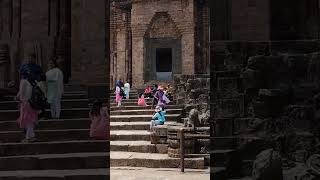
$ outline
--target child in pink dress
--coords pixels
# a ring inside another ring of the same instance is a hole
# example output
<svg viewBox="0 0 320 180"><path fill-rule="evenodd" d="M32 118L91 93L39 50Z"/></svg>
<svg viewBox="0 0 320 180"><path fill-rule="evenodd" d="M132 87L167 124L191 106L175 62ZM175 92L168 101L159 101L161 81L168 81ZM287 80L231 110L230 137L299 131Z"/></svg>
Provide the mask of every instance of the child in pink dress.
<svg viewBox="0 0 320 180"><path fill-rule="evenodd" d="M115 90L116 95L116 99L115 100L117 104L118 107L122 106L121 105L122 98L123 98L121 94L121 88L118 86L116 86L116 92Z"/></svg>
<svg viewBox="0 0 320 180"><path fill-rule="evenodd" d="M139 97L138 102L138 106L147 106L147 105L145 101L144 94L140 94Z"/></svg>
<svg viewBox="0 0 320 180"><path fill-rule="evenodd" d="M38 111L33 109L30 104L29 101L31 99L32 91L32 86L27 79L29 75L24 74L20 76L22 78L20 82L19 91L16 98L19 102L20 115L17 121L19 125L19 127L25 130L25 139L22 140L22 142L31 142L35 141L35 137L34 128L35 124L38 120L38 116L39 112Z"/></svg>
<svg viewBox="0 0 320 180"><path fill-rule="evenodd" d="M107 109L102 108L102 102L97 100L93 103L93 105L90 111L89 116L91 121L90 132L90 137L94 139L101 140L108 140L109 138L109 114Z"/></svg>

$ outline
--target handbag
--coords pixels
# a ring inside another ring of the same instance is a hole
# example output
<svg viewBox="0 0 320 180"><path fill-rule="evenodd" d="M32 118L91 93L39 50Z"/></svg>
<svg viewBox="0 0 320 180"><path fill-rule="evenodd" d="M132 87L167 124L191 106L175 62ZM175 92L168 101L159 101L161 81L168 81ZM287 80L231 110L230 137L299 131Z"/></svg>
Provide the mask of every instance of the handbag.
<svg viewBox="0 0 320 180"><path fill-rule="evenodd" d="M164 100L166 104L170 103L171 102L167 97L166 95L163 95L162 99Z"/></svg>

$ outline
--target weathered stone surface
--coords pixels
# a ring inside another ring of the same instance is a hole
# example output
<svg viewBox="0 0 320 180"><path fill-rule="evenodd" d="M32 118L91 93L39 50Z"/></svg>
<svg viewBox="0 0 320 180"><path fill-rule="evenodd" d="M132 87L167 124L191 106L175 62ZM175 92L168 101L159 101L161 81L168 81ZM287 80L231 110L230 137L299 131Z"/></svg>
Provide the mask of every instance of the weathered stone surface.
<svg viewBox="0 0 320 180"><path fill-rule="evenodd" d="M294 167L284 171L284 180L315 180L319 178L320 177L318 177L312 173L311 173L309 168L304 164L300 163L296 163L294 166Z"/></svg>
<svg viewBox="0 0 320 180"><path fill-rule="evenodd" d="M257 157L254 163L253 168L252 176L254 180L268 180L272 179L277 180L283 180L282 168L281 155L277 152L271 149L267 149L269 150L262 151Z"/></svg>
<svg viewBox="0 0 320 180"><path fill-rule="evenodd" d="M311 171L315 176L320 177L320 165L319 167L320 160L320 156L319 154L315 154L313 155L307 160L307 164Z"/></svg>

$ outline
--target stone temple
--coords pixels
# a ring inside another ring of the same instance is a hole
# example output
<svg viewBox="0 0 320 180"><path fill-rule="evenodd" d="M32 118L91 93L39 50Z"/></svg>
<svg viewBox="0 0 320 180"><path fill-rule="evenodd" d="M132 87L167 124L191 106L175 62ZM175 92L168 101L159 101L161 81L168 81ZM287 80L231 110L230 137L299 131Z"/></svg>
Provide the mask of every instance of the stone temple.
<svg viewBox="0 0 320 180"><path fill-rule="evenodd" d="M208 2L204 0L199 0L195 1L191 0L155 1L145 0L115 0L111 2L110 28L110 65L111 84L114 84L115 80L120 78L125 81L131 82L133 87L140 88L152 82L172 82L175 74L204 74L209 72L209 19Z"/></svg>
<svg viewBox="0 0 320 180"><path fill-rule="evenodd" d="M180 167L178 129L185 128L191 135L207 138L187 139L185 168L199 169L202 177L207 177L210 171L212 179L225 180L284 180L320 179L319 161L320 154L320 0L109 0L0 0L0 172L0 179L42 178L65 179L105 179L109 177L106 168L124 167L129 175L139 175L126 170L137 168L175 168L172 172L178 173ZM7 86L10 81L19 82L18 68L29 53L35 53L39 64L46 70L48 62L52 56L61 56L63 61L59 62L65 75L66 89L62 102L62 120L41 120L36 130L38 142L31 144L20 143L21 130L15 125L18 114L17 103L13 98L17 89ZM129 99L124 101L121 107L110 101L110 142L88 140L88 106L91 96L101 93L113 99L115 94L108 92L120 78L131 83L133 87ZM150 143L149 121L154 110L149 107L138 107L136 98L140 88L153 83L172 83L175 89L174 100L168 107L168 122L157 129L156 143ZM17 175L16 170L23 171L24 177ZM190 123L194 128L184 127L185 122ZM120 169L117 174L123 175ZM80 176L74 175L81 172Z"/></svg>

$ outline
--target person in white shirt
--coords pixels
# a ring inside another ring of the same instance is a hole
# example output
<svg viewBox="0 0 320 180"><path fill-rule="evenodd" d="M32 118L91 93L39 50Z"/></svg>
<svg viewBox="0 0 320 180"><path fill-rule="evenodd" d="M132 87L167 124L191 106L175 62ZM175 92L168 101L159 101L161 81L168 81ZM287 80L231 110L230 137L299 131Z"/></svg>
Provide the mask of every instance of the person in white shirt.
<svg viewBox="0 0 320 180"><path fill-rule="evenodd" d="M128 82L124 84L124 91L126 95L126 99L129 99L130 88L130 84Z"/></svg>
<svg viewBox="0 0 320 180"><path fill-rule="evenodd" d="M63 72L58 68L57 64L53 61L50 61L48 65L49 70L46 72L47 86L47 99L51 109L51 115L53 119L58 119L60 118L61 104L61 98L63 94L64 90L63 77Z"/></svg>

